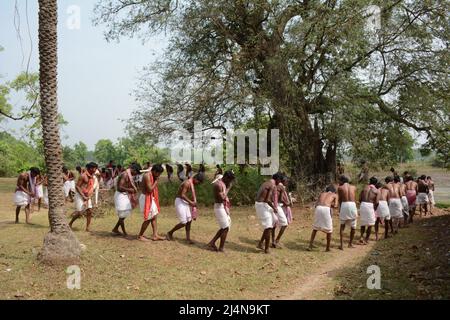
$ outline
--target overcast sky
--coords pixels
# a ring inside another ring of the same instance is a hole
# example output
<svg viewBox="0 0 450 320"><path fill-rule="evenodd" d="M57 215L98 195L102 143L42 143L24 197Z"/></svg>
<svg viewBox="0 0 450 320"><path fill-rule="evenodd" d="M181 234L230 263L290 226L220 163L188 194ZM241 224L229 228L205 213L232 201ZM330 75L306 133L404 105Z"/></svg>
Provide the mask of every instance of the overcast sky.
<svg viewBox="0 0 450 320"><path fill-rule="evenodd" d="M160 37L143 45L139 39L122 38L120 42L107 43L103 36L104 26L94 27L92 23L94 0L58 0L59 9L58 34L58 99L60 112L69 123L64 129L62 135L66 137L62 143L71 145L82 140L91 150L99 139L108 138L114 140L124 135L124 124L120 119L126 119L137 106L131 94L136 85L140 70L155 60L164 51L165 39ZM27 70L27 61L31 52L30 72L38 72L38 40L37 36L38 24L38 11L37 0L0 0L0 44L4 49L0 54L0 83L13 79L21 72ZM72 17L68 10L73 4L80 9L80 29L69 29L66 22ZM12 130L18 137L24 122L9 121L1 126L0 130ZM14 105L20 106L20 97L12 97ZM28 18L30 33L28 32L26 14L26 3L28 7ZM19 27L21 41L14 25ZM18 14L14 12L17 4ZM31 48L29 33L31 37L32 48ZM22 55L21 42L23 47Z"/></svg>

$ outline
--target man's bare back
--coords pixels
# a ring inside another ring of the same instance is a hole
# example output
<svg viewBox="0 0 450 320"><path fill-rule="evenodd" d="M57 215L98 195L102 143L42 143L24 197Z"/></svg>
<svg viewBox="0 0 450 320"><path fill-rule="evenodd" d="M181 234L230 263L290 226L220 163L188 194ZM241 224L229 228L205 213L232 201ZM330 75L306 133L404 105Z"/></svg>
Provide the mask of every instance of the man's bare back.
<svg viewBox="0 0 450 320"><path fill-rule="evenodd" d="M428 184L423 180L419 180L418 184L418 188L417 188L419 193L428 193Z"/></svg>
<svg viewBox="0 0 450 320"><path fill-rule="evenodd" d="M30 179L28 172L23 172L25 173L21 173L17 179L17 186L16 191L22 191L28 194L28 195L32 195L30 189L29 185Z"/></svg>
<svg viewBox="0 0 450 320"><path fill-rule="evenodd" d="M389 198L397 199L401 197L400 194L400 186L397 184L393 183L389 183L385 185L387 186L386 187L389 191Z"/></svg>
<svg viewBox="0 0 450 320"><path fill-rule="evenodd" d="M344 184L339 186L338 189L338 194L339 200L341 203L344 202L355 202L356 196L356 187L347 183Z"/></svg>
<svg viewBox="0 0 450 320"><path fill-rule="evenodd" d="M389 189L388 189L385 187L384 187L380 189L379 190L377 201L388 201L389 199Z"/></svg>
<svg viewBox="0 0 450 320"><path fill-rule="evenodd" d="M338 197L336 193L328 192L324 192L320 194L318 199L316 203L316 206L334 207L337 207Z"/></svg>
<svg viewBox="0 0 450 320"><path fill-rule="evenodd" d="M412 190L417 191L418 187L418 184L414 181L411 180L411 181L406 182L406 190Z"/></svg>
<svg viewBox="0 0 450 320"><path fill-rule="evenodd" d="M261 185L258 191L256 198L256 202L260 202L271 203L271 196L273 192L275 192L276 185L275 184L272 180L268 180Z"/></svg>
<svg viewBox="0 0 450 320"><path fill-rule="evenodd" d="M360 202L362 202L375 203L378 195L378 190L374 188L370 187L370 185L368 185L361 191L360 198Z"/></svg>

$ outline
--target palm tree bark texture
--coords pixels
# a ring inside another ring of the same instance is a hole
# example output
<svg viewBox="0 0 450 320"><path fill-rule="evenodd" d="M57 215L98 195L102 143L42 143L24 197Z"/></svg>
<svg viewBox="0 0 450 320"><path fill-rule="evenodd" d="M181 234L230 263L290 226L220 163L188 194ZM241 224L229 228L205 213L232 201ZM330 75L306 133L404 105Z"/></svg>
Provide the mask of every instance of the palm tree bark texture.
<svg viewBox="0 0 450 320"><path fill-rule="evenodd" d="M39 260L46 264L54 264L75 263L79 260L81 252L80 245L77 238L68 226L65 216L65 205L63 189L62 168L62 150L59 131L57 97L57 0L39 0L39 68L40 90L40 101L44 147L44 154L48 177L49 213L50 232L44 237L44 245L38 256Z"/></svg>

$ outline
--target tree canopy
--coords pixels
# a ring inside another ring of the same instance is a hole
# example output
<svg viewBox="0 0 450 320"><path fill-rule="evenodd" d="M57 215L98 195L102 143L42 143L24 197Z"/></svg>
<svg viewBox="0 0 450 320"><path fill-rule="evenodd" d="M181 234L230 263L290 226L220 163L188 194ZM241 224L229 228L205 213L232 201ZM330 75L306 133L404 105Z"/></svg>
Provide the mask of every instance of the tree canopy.
<svg viewBox="0 0 450 320"><path fill-rule="evenodd" d="M448 76L449 3L443 0L390 0L386 1L350 0L302 0L169 1L122 1L99 1L96 7L96 23L107 24L106 39L117 40L124 36L141 36L145 41L157 33L166 32L169 36L169 45L162 60L146 69L136 96L143 106L133 114L131 121L144 132L151 130L155 136L168 136L179 126L191 127L190 119L201 120L206 127L217 128L239 126L252 117L263 114L271 118L271 127L279 128L286 158L292 174L297 178L308 178L333 172L339 147L349 143L354 151L358 151L356 132L363 130L370 140L379 139L378 144L372 145L373 151L382 149L389 142L379 140L380 131L387 128L400 139L406 139L407 129L423 133L431 149L444 148L450 144L448 135L450 119ZM380 10L380 27L377 31L368 27L368 18L374 18L367 9L369 5L377 5ZM392 137L398 146L400 140Z"/></svg>

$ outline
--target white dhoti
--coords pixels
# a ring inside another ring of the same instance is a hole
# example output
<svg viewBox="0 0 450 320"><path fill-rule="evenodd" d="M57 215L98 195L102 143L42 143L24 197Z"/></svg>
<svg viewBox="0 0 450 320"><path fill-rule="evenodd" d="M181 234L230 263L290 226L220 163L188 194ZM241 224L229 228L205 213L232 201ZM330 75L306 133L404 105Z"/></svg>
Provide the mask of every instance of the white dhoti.
<svg viewBox="0 0 450 320"><path fill-rule="evenodd" d="M406 196L402 196L401 201L403 208L403 215L409 216L409 207L408 200Z"/></svg>
<svg viewBox="0 0 450 320"><path fill-rule="evenodd" d="M428 198L429 202L433 205L435 205L434 192L433 190L429 190Z"/></svg>
<svg viewBox="0 0 450 320"><path fill-rule="evenodd" d="M65 197L67 198L69 195L71 191L75 193L76 192L75 185L75 181L71 180L73 181L68 181L64 182L64 189Z"/></svg>
<svg viewBox="0 0 450 320"><path fill-rule="evenodd" d="M375 225L376 219L374 207L373 203L369 202L362 202L360 206L360 225L363 226L373 226Z"/></svg>
<svg viewBox="0 0 450 320"><path fill-rule="evenodd" d="M277 220L278 218L277 226L282 227L288 226L288 224L289 224L285 213L282 206L280 205L278 205L276 214Z"/></svg>
<svg viewBox="0 0 450 320"><path fill-rule="evenodd" d="M428 194L426 193L418 193L416 203L420 205L425 204L427 204L429 200L428 198Z"/></svg>
<svg viewBox="0 0 450 320"><path fill-rule="evenodd" d="M37 187L36 185L36 199L44 198L43 197L43 187L42 185L38 185Z"/></svg>
<svg viewBox="0 0 450 320"><path fill-rule="evenodd" d="M25 206L29 205L31 201L31 197L26 193L23 191L16 191L14 197L14 202L16 206Z"/></svg>
<svg viewBox="0 0 450 320"><path fill-rule="evenodd" d="M96 175L94 175L94 186L93 184L94 192L94 205L97 206L98 202L98 198L99 194L100 184L98 179Z"/></svg>
<svg viewBox="0 0 450 320"><path fill-rule="evenodd" d="M123 193L116 191L114 195L115 210L119 218L126 218L131 215L132 209L132 205L127 193Z"/></svg>
<svg viewBox="0 0 450 320"><path fill-rule="evenodd" d="M75 194L75 195L74 199L76 211L79 212L83 212L87 210L92 208L92 203L91 199L88 199L86 202L83 198L77 191Z"/></svg>
<svg viewBox="0 0 450 320"><path fill-rule="evenodd" d="M159 212L155 201L153 197L152 200L149 214L148 215L147 221L154 219L159 213ZM146 196L145 194L141 194L139 198L139 203L140 211L144 216L145 206Z"/></svg>
<svg viewBox="0 0 450 320"><path fill-rule="evenodd" d="M229 215L227 213L225 209L225 207L223 203L215 203L214 206L214 211L216 219L217 222L221 230L222 229L230 228L231 223L231 219Z"/></svg>
<svg viewBox="0 0 450 320"><path fill-rule="evenodd" d="M389 199L389 209L391 218L393 218L398 219L403 217L403 208L402 203L400 198L393 198Z"/></svg>
<svg viewBox="0 0 450 320"><path fill-rule="evenodd" d="M376 217L381 219L382 220L389 220L391 219L389 207L387 201L381 200L378 205L376 212Z"/></svg>
<svg viewBox="0 0 450 320"><path fill-rule="evenodd" d="M175 207L177 216L181 224L187 224L188 222L192 221L191 207L190 206L186 201L182 199L177 197L175 200Z"/></svg>
<svg viewBox="0 0 450 320"><path fill-rule="evenodd" d="M315 214L313 226L313 230L322 231L326 233L332 233L333 229L332 219L331 214L331 209L330 207L322 206L317 206L315 209Z"/></svg>
<svg viewBox="0 0 450 320"><path fill-rule="evenodd" d="M255 202L255 204L256 214L260 222L260 223L264 229L271 228L273 228L278 221L278 219L274 213L273 209L266 203L264 202Z"/></svg>
<svg viewBox="0 0 450 320"><path fill-rule="evenodd" d="M48 187L44 187L43 190L44 205L45 204L47 206L49 205L48 192Z"/></svg>
<svg viewBox="0 0 450 320"><path fill-rule="evenodd" d="M346 224L350 226L351 228L355 229L357 225L356 220L358 216L356 204L355 202L343 202L341 204L339 216L340 222L341 225Z"/></svg>

